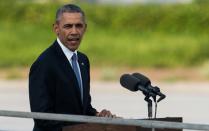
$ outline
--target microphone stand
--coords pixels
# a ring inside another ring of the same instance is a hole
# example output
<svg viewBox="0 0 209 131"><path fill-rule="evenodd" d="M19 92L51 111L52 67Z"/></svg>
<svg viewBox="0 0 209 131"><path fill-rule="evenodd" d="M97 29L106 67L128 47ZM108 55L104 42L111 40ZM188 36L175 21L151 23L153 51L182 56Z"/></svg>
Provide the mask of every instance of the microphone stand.
<svg viewBox="0 0 209 131"><path fill-rule="evenodd" d="M155 112L154 119L156 119L157 109L157 102L155 100Z"/></svg>
<svg viewBox="0 0 209 131"><path fill-rule="evenodd" d="M147 101L148 105L148 119L152 119L152 100L150 99L150 95L148 94L146 94L144 100ZM156 101L156 96L153 96L153 99L155 103L155 107L157 102ZM156 107L155 109L155 119L156 117ZM155 131L155 128L152 128L152 131Z"/></svg>
<svg viewBox="0 0 209 131"><path fill-rule="evenodd" d="M148 119L152 119L152 100L151 100L149 95L146 95L144 99L146 102L147 100L148 110Z"/></svg>

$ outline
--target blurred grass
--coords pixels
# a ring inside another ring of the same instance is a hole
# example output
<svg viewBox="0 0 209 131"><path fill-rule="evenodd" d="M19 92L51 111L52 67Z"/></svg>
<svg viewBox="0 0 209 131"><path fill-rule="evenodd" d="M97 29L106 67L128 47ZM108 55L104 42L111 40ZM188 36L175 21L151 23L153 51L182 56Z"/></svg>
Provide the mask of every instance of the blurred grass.
<svg viewBox="0 0 209 131"><path fill-rule="evenodd" d="M104 31L98 31L95 35L92 30L92 33L88 32L81 49L88 53L95 65L108 65L106 64L115 65L124 65L134 67L138 66L147 67L167 67L190 66L194 66L199 63L200 63L206 59L208 50L208 44L206 44L208 40L208 34L202 35L180 34L176 34L154 33L155 32L149 33L123 32L118 32L110 31L112 32Z"/></svg>
<svg viewBox="0 0 209 131"><path fill-rule="evenodd" d="M200 65L209 59L209 39L208 35L209 31L209 4L195 3L197 4L179 5L142 5L118 6L96 5L91 5L81 4L81 6L86 11L88 20L88 29L81 46L80 50L86 53L89 57L93 66L108 66L151 67L187 67ZM20 3L9 0L5 2L0 1L0 37L1 41L0 46L0 67L30 66L37 56L54 41L56 37L52 31L52 26L54 19L55 12L59 5L59 3L48 3L44 4L30 3Z"/></svg>
<svg viewBox="0 0 209 131"><path fill-rule="evenodd" d="M15 24L10 27L3 26L3 24L2 23L0 27L1 29L0 34L1 38L0 51L1 52L0 56L1 62L0 60L0 65L1 67L22 66L28 66L41 51L45 48L46 48L48 43L45 42L51 38L47 37L48 31L40 27L27 25L17 24Z"/></svg>

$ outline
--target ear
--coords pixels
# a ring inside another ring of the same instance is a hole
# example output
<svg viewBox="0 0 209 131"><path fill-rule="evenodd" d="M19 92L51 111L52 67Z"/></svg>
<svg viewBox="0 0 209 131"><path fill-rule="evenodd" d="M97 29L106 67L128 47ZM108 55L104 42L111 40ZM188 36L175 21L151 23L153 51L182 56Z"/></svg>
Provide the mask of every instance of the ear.
<svg viewBox="0 0 209 131"><path fill-rule="evenodd" d="M58 23L54 23L53 26L53 30L56 34L58 37L59 33L59 27Z"/></svg>

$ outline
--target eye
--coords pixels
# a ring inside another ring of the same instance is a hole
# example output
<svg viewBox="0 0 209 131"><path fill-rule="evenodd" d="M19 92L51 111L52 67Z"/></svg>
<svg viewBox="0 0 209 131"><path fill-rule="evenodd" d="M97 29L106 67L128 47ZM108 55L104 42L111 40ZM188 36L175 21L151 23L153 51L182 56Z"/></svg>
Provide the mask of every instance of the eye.
<svg viewBox="0 0 209 131"><path fill-rule="evenodd" d="M77 27L75 28L83 28L84 25L79 23L79 24L74 25Z"/></svg>
<svg viewBox="0 0 209 131"><path fill-rule="evenodd" d="M67 28L72 28L73 26L73 24L66 24L62 27Z"/></svg>

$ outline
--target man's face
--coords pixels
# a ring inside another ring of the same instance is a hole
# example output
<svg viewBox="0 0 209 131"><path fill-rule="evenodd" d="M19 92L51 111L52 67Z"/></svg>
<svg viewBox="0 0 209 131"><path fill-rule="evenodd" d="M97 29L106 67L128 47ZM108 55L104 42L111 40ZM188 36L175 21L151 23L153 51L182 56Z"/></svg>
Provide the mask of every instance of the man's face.
<svg viewBox="0 0 209 131"><path fill-rule="evenodd" d="M77 50L79 46L86 29L86 25L84 21L84 19L81 13L70 13L66 12L62 14L62 15L59 19L59 21L54 24L54 30L60 40L69 50L73 51Z"/></svg>

